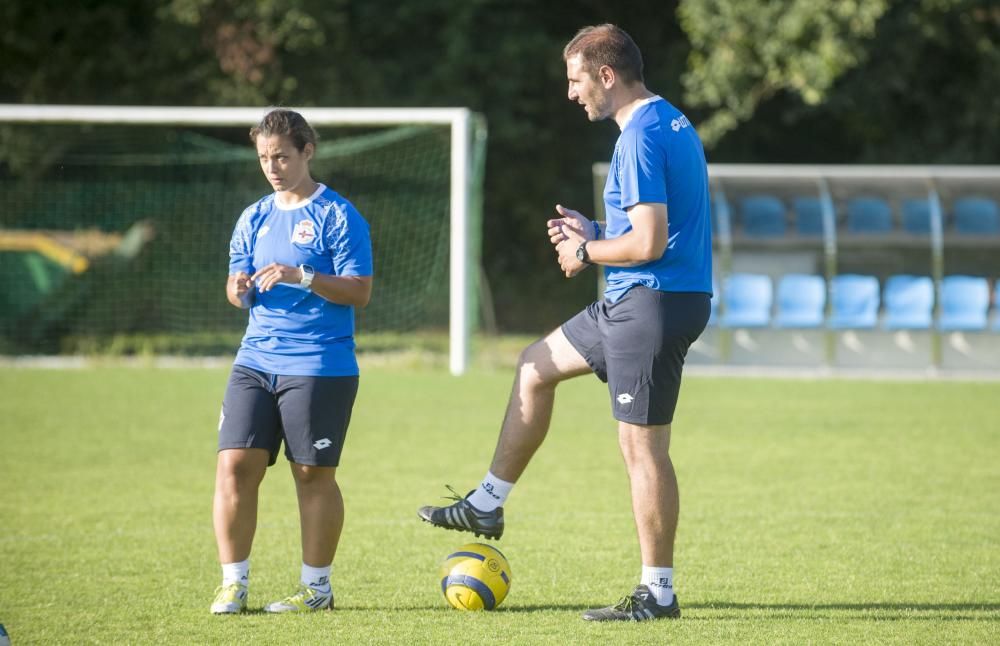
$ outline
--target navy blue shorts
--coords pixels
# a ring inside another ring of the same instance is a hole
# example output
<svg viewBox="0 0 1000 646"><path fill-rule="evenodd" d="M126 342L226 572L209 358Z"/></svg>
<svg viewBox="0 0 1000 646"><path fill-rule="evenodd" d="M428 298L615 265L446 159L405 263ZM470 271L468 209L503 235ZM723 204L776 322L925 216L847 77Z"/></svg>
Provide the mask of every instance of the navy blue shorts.
<svg viewBox="0 0 1000 646"><path fill-rule="evenodd" d="M665 292L638 286L632 288L615 303L604 300L595 302L565 323L561 329L568 340L581 354L599 378L608 384L614 419L624 422L641 425L662 425L671 423L677 403L683 366L688 349L706 327L710 314L710 297L707 293L685 292Z"/></svg>
<svg viewBox="0 0 1000 646"><path fill-rule="evenodd" d="M226 390L220 418L218 444L219 450L238 448L259 448L269 451L269 465L274 465L283 440L287 459L297 464L334 467L338 466L359 383L358 376L332 377L315 377L275 375L234 364Z"/></svg>

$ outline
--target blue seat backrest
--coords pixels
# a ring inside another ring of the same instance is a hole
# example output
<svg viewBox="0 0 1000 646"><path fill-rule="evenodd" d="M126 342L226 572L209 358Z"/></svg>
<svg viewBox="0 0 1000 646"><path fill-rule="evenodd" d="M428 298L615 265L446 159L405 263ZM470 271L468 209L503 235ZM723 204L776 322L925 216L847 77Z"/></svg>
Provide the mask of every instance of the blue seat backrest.
<svg viewBox="0 0 1000 646"><path fill-rule="evenodd" d="M766 237L776 237L783 236L786 230L785 211L783 204L777 197L766 195L754 195L741 199L741 214L744 233L749 236Z"/></svg>
<svg viewBox="0 0 1000 646"><path fill-rule="evenodd" d="M943 277L941 288L941 297L939 326L943 330L949 331L970 330L981 330L986 329L990 297L988 281L981 277L957 275Z"/></svg>
<svg viewBox="0 0 1000 646"><path fill-rule="evenodd" d="M885 316L884 325L887 329L928 329L932 326L934 299L934 282L929 276L894 275L887 279L884 291Z"/></svg>
<svg viewBox="0 0 1000 646"><path fill-rule="evenodd" d="M808 236L823 236L822 203L820 199L816 197L798 197L793 199L793 209L795 213L796 221L796 230L799 235Z"/></svg>
<svg viewBox="0 0 1000 646"><path fill-rule="evenodd" d="M994 290L993 301L993 312L994 316L992 329L995 331L1000 331L1000 279L997 279Z"/></svg>
<svg viewBox="0 0 1000 646"><path fill-rule="evenodd" d="M766 275L745 273L735 273L728 276L724 283L723 296L725 308L721 323L727 327L760 327L769 325L773 300L773 287L770 277Z"/></svg>
<svg viewBox="0 0 1000 646"><path fill-rule="evenodd" d="M892 214L890 206L885 200L875 197L855 197L848 202L847 213L847 228L849 232L866 234L887 233L892 230Z"/></svg>
<svg viewBox="0 0 1000 646"><path fill-rule="evenodd" d="M834 277L831 288L832 308L830 326L837 329L850 328L872 328L877 324L880 301L878 279L873 276L850 274L845 274Z"/></svg>
<svg viewBox="0 0 1000 646"><path fill-rule="evenodd" d="M814 328L822 326L824 319L826 299L826 286L822 276L809 274L785 274L779 281L777 299L777 312L775 316L775 326L782 327Z"/></svg>
<svg viewBox="0 0 1000 646"><path fill-rule="evenodd" d="M930 212L930 202L926 199L905 199L902 204L902 229L908 233L915 234L929 234L931 217Z"/></svg>
<svg viewBox="0 0 1000 646"><path fill-rule="evenodd" d="M974 197L970 196L956 200L953 205L955 232L967 234L1000 234L1000 209L994 200L983 197Z"/></svg>

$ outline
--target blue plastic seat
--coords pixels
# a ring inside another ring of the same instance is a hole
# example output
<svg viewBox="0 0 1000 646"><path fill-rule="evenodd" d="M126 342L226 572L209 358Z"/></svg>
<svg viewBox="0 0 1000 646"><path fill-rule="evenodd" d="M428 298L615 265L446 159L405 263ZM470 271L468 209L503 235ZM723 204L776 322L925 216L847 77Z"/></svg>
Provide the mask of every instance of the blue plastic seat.
<svg viewBox="0 0 1000 646"><path fill-rule="evenodd" d="M773 287L770 277L766 275L743 273L733 273L725 279L723 294L725 310L720 323L725 327L766 327L770 322L773 297Z"/></svg>
<svg viewBox="0 0 1000 646"><path fill-rule="evenodd" d="M995 331L1000 331L1000 278L996 282L994 291L993 306L994 317L992 329Z"/></svg>
<svg viewBox="0 0 1000 646"><path fill-rule="evenodd" d="M779 237L784 235L786 230L785 211L783 204L778 198L768 195L755 195L741 199L741 214L744 233L749 236L758 237Z"/></svg>
<svg viewBox="0 0 1000 646"><path fill-rule="evenodd" d="M939 328L946 331L977 330L986 330L990 298L988 281L981 277L958 275L944 277L941 284L941 296Z"/></svg>
<svg viewBox="0 0 1000 646"><path fill-rule="evenodd" d="M902 227L905 232L920 235L925 235L930 233L931 214L930 207L930 202L926 199L905 199L902 204Z"/></svg>
<svg viewBox="0 0 1000 646"><path fill-rule="evenodd" d="M995 235L1000 234L1000 209L995 201L988 198L971 196L956 200L953 205L956 232L964 234L986 234Z"/></svg>
<svg viewBox="0 0 1000 646"><path fill-rule="evenodd" d="M823 228L822 203L818 197L798 197L793 199L793 207L796 218L796 230L799 235L806 236L823 236Z"/></svg>
<svg viewBox="0 0 1000 646"><path fill-rule="evenodd" d="M720 298L720 291L714 276L713 275L712 284L712 295L710 301L710 317L708 323L709 326L717 325L718 321L718 306Z"/></svg>
<svg viewBox="0 0 1000 646"><path fill-rule="evenodd" d="M892 230L892 214L890 206L885 200L875 197L855 197L848 202L847 213L847 229L850 233L865 234L878 234L887 233Z"/></svg>
<svg viewBox="0 0 1000 646"><path fill-rule="evenodd" d="M932 326L934 297L934 281L928 276L894 275L886 281L884 293L885 316L884 323L885 328L893 330L908 329L928 329Z"/></svg>
<svg viewBox="0 0 1000 646"><path fill-rule="evenodd" d="M822 326L824 319L824 310L826 302L826 289L824 280L820 275L802 274L786 274L779 280L777 298L777 311L774 322L777 327L790 328L816 328Z"/></svg>
<svg viewBox="0 0 1000 646"><path fill-rule="evenodd" d="M849 274L833 277L831 288L832 310L830 327L838 329L859 328L859 329L876 327L880 302L878 279L873 276Z"/></svg>

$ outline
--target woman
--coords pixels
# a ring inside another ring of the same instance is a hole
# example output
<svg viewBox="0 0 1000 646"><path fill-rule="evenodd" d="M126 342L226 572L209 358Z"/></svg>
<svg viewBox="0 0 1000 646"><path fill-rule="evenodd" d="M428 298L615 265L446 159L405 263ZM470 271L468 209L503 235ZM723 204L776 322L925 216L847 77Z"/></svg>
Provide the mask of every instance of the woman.
<svg viewBox="0 0 1000 646"><path fill-rule="evenodd" d="M316 134L302 116L290 110L275 109L250 131L264 175L275 190L246 209L238 220L231 242L227 298L234 306L249 309L249 323L230 376L221 411L213 518L223 578L210 612L217 614L238 613L246 609L250 551L256 527L258 489L267 467L275 463L282 441L296 486L301 526L302 552L301 586L291 596L264 606L266 612L302 612L334 607L329 574L343 524L344 504L335 476L358 385L358 368L354 352L354 308L367 305L372 287L372 256L368 225L350 202L311 177L309 164L316 151Z"/></svg>

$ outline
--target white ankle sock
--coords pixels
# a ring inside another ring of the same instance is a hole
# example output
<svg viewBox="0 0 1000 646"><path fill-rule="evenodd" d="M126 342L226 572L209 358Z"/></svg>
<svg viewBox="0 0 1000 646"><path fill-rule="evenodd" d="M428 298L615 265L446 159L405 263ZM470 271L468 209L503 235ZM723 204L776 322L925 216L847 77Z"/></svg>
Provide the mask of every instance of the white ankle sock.
<svg viewBox="0 0 1000 646"><path fill-rule="evenodd" d="M673 588L673 568L653 567L643 565L642 570L641 583L649 588L655 598L657 603L664 606L669 605L673 602L674 595Z"/></svg>
<svg viewBox="0 0 1000 646"><path fill-rule="evenodd" d="M222 585L225 586L235 583L240 583L245 586L248 585L248 578L250 563L249 559L240 562L227 564L222 564Z"/></svg>
<svg viewBox="0 0 1000 646"><path fill-rule="evenodd" d="M481 511L492 511L502 506L513 488L514 484L500 479L491 472L488 472L485 478L476 490L469 496L468 501L472 506Z"/></svg>
<svg viewBox="0 0 1000 646"><path fill-rule="evenodd" d="M320 567L313 567L303 563L301 571L301 583L306 586L322 591L327 591L330 587L330 583L329 579L332 566Z"/></svg>

